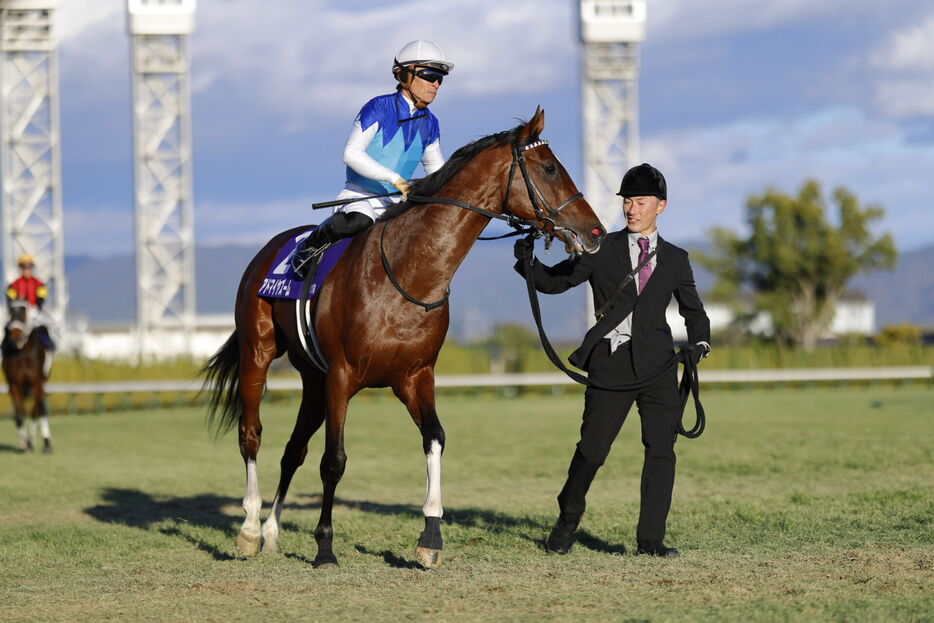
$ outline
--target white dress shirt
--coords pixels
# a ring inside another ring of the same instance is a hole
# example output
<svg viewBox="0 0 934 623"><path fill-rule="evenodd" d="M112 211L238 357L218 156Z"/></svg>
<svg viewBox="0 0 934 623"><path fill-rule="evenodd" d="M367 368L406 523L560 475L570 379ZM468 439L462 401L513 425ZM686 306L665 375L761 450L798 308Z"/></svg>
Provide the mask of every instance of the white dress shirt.
<svg viewBox="0 0 934 623"><path fill-rule="evenodd" d="M612 353L621 345L627 342L631 339L632 322L632 312L605 336L610 342L610 349ZM648 252L650 253L655 250L658 240L658 229L646 236L642 236L637 233L628 233L628 243L631 261L633 268L637 267L639 263L638 259L641 250L638 244L638 238L644 237L649 240ZM654 273L657 263L657 254L651 258L649 263ZM638 274L634 278L637 293L641 293Z"/></svg>

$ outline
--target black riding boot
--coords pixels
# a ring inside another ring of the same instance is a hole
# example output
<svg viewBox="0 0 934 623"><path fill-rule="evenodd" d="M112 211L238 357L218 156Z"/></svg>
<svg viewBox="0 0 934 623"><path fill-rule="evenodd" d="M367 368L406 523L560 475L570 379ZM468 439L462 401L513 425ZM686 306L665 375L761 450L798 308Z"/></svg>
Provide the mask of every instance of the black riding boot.
<svg viewBox="0 0 934 623"><path fill-rule="evenodd" d="M337 212L329 219L322 223L305 238L298 246L291 260L292 267L297 276L304 278L307 267L330 245L340 240L357 234L369 227L374 221L367 215L357 212Z"/></svg>

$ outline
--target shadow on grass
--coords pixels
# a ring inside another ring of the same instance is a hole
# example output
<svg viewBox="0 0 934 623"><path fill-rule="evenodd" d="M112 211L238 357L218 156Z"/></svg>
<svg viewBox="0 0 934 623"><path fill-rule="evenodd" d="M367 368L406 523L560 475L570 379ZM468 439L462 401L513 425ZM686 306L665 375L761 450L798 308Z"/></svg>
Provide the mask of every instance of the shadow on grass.
<svg viewBox="0 0 934 623"><path fill-rule="evenodd" d="M378 552L370 550L359 544L354 547L361 554L382 558L388 566L399 569L423 569L420 565L413 561L401 558L389 550L385 550Z"/></svg>
<svg viewBox="0 0 934 623"><path fill-rule="evenodd" d="M25 454L18 446L9 445L9 444L0 443L0 453L7 452L5 453L10 453Z"/></svg>
<svg viewBox="0 0 934 623"><path fill-rule="evenodd" d="M85 513L98 521L156 532L184 540L220 561L234 560L238 557L191 533L201 529L220 530L232 540L237 533L243 520L242 515L232 516L224 511L224 507L240 507L241 499L209 494L181 497L156 496L137 489L107 488L100 493L103 503L84 509ZM542 541L527 533L546 534L547 527L540 520L527 516L519 516L488 509L455 507L445 509L443 524L465 527L479 527L494 533L511 533L541 546ZM418 519L423 517L421 506L382 503L335 498L335 506L379 515ZM390 551L370 551L357 544L356 549L362 553L382 558L389 566L397 568L417 568L416 564L398 557ZM285 504L285 511L294 510L314 511L321 509L321 495L310 497L310 502ZM620 546L612 546L589 535L582 544L589 548L610 553L619 553ZM300 533L303 529L294 523L282 522L281 528ZM291 554L285 555L307 562L304 558Z"/></svg>

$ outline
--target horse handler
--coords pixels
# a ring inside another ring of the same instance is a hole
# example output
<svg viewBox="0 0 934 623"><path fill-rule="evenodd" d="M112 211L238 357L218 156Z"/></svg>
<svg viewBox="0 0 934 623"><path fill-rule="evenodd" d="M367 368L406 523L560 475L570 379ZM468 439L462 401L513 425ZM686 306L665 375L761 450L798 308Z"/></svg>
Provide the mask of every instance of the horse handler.
<svg viewBox="0 0 934 623"><path fill-rule="evenodd" d="M698 346L693 352L695 362L710 351L710 324L697 291L687 252L660 238L655 221L667 206L667 186L661 172L646 163L630 169L622 179L620 190L628 228L608 234L598 253L566 260L550 268L533 259L532 270L536 290L554 295L586 281L592 286L597 320L569 361L587 372L590 379L603 385L635 384L650 378L669 359L674 348L670 328L666 321L666 309L673 295L685 320L689 342ZM585 509L585 497L596 474L603 463L634 401L641 419L644 450L639 523L636 532L638 554L676 558L680 551L663 543L675 476L674 445L682 407L679 398L676 367L634 391L615 391L590 387L586 388L581 435L569 467L567 480L557 498L560 514L546 542L547 551L564 555L572 549L575 533ZM516 270L525 277L523 262L533 257L531 242L523 238L515 243ZM620 286L631 272L634 278L620 290Z"/></svg>

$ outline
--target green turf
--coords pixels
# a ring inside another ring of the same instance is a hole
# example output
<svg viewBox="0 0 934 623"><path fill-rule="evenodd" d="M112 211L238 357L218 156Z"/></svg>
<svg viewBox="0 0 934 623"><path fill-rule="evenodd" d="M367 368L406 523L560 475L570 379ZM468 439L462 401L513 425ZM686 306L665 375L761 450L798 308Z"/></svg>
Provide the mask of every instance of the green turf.
<svg viewBox="0 0 934 623"><path fill-rule="evenodd" d="M448 438L444 463L444 564L436 573L413 569L411 553L420 529L425 467L420 438L401 406L392 400L365 400L352 404L347 427L348 464L335 507L335 549L342 567L331 571L312 569L320 486L317 471L322 439L313 440L307 465L298 472L283 519L280 554L241 559L232 542L242 520L243 469L234 434L214 442L203 427L201 413L184 409L52 419L55 454L18 455L11 423L0 441L0 617L5 621L544 621L934 621L934 390L919 388L706 392L709 428L701 439L678 441L678 473L668 539L684 556L671 562L619 553L633 550L641 455L636 416L625 427L592 490L579 544L568 557L548 556L541 550L579 425L581 396L529 397L516 400L444 397L438 405ZM277 403L267 408L259 463L261 491L268 507L275 489L280 454L291 427L295 405Z"/></svg>

